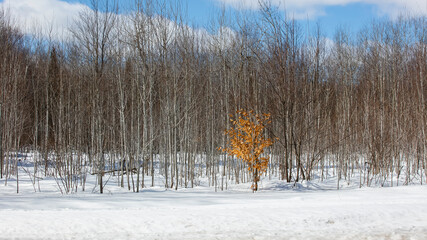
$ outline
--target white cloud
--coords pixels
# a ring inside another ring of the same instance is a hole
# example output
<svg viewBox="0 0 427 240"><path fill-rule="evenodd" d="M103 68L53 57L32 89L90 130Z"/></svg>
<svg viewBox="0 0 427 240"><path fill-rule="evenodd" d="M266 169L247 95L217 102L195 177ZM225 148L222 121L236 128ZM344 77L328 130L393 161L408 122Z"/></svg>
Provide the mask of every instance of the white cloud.
<svg viewBox="0 0 427 240"><path fill-rule="evenodd" d="M319 16L325 15L325 8L329 6L344 6L353 3L359 3L368 4L376 7L379 16L387 15L393 18L402 13L409 13L416 16L427 15L427 0L272 0L268 1L272 5L286 10L289 15L297 19L315 18ZM217 0L218 2L240 9L259 9L259 0Z"/></svg>
<svg viewBox="0 0 427 240"><path fill-rule="evenodd" d="M4 2L0 2L0 9L4 9L12 17L14 25L18 27L26 34L34 35L38 37L50 38L59 41L69 39L72 35L68 29L73 25L74 20L79 19L79 13L83 11L91 11L87 5L76 3L69 3L62 0L4 0ZM202 47L200 48L207 48L206 44L202 44L202 42L215 43L224 48L230 45L235 35L234 31L228 28L219 29L216 34L210 34L204 29L196 29L186 26L187 30L194 35L197 40ZM180 26L171 20L156 16L153 22L156 29L160 31L166 27L168 30L168 39L174 39ZM129 30L134 27L128 18L132 15L119 14L118 17L121 22L126 25ZM153 32L149 37L152 41L157 42L156 36L159 36L160 32Z"/></svg>
<svg viewBox="0 0 427 240"><path fill-rule="evenodd" d="M369 4L374 4L378 7L377 9L379 15L387 15L393 18L397 17L401 14L409 13L410 15L419 16L427 16L427 0L370 0L366 0Z"/></svg>
<svg viewBox="0 0 427 240"><path fill-rule="evenodd" d="M68 37L69 33L67 29L68 27L81 10L88 7L85 5L77 3L69 3L58 0L4 0L4 2L0 3L0 7L10 14L20 29L27 34L40 34L40 30L45 37L52 36L53 39L59 39L63 37Z"/></svg>

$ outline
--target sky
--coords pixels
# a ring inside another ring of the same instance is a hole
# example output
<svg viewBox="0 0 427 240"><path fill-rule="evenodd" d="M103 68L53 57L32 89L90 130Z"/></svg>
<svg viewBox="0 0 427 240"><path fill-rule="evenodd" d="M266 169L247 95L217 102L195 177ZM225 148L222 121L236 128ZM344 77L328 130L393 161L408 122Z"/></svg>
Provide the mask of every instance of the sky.
<svg viewBox="0 0 427 240"><path fill-rule="evenodd" d="M334 33L337 28L344 28L353 31L357 31L367 24L373 19L385 18L394 19L402 13L409 13L416 16L427 16L427 0L270 0L273 7L277 7L282 12L286 10L286 15L294 18L304 24L310 26L320 25L324 35L329 38L333 38ZM20 29L21 27L25 33L32 32L35 25L52 26L50 33L55 34L64 34L66 27L78 14L80 10L88 7L90 0L0 0L0 6L11 12L13 17L18 20ZM257 11L259 8L258 0L182 0L186 14L191 25L200 28L208 26L211 20L224 8L228 12L232 14L236 11ZM128 2L132 2L132 0L118 0L121 4L122 14L126 14L126 10L129 6Z"/></svg>

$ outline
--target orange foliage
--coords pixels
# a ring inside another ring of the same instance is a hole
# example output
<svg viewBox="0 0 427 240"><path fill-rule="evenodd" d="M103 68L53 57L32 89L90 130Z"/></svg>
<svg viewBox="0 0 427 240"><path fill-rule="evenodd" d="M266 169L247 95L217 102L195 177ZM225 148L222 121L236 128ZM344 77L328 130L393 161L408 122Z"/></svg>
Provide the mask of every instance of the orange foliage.
<svg viewBox="0 0 427 240"><path fill-rule="evenodd" d="M247 112L243 110L238 110L236 115L237 119L231 119L233 126L224 133L229 136L229 143L230 147L226 148L220 148L220 150L243 160L248 166L248 170L252 172L254 185L252 185L252 190L257 191L257 183L259 180L259 176L267 170L269 159L268 157L261 157L265 149L273 144L273 139L264 138L263 133L266 124L270 123L270 114L254 115L253 111ZM233 118L232 114L229 118Z"/></svg>

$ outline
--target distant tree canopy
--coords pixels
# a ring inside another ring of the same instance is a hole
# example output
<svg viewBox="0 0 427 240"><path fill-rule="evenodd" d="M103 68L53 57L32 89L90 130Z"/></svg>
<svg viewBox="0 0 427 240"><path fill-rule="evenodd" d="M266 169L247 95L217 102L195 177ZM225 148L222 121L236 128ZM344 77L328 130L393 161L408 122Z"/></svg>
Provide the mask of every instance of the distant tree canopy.
<svg viewBox="0 0 427 240"><path fill-rule="evenodd" d="M223 190L231 184L258 180L251 177L263 174L290 182L337 177L337 188L342 180L350 181L358 172L360 187L391 182L397 184L426 181L427 148L427 83L427 21L425 16L373 21L358 33L337 29L334 39L328 39L319 27L307 28L264 4L255 17L244 17L244 12L232 17L224 13L212 21L211 32L192 29L178 6L166 6L168 1L138 0L129 15L120 14L114 1L92 0L92 5L70 24L71 37L62 42L39 38L21 33L4 11L0 11L0 96L1 112L0 127L1 177L9 178L17 173L18 163L13 156L16 152L37 151L34 176L56 176L64 193L84 189L86 174L97 173L100 193L107 177L115 175L119 169L119 185L137 193L142 187L155 185L154 175L161 177L165 188L192 187L207 178L210 185ZM258 139L253 147L230 153L242 157L232 158L217 149L231 141L245 140L243 134L251 134ZM253 109L253 112L237 112L241 117L230 123L229 116L240 109ZM269 165L261 152L269 145ZM223 129L232 129L229 136L223 134ZM266 139L277 139L273 145ZM127 166L118 167L124 159Z"/></svg>

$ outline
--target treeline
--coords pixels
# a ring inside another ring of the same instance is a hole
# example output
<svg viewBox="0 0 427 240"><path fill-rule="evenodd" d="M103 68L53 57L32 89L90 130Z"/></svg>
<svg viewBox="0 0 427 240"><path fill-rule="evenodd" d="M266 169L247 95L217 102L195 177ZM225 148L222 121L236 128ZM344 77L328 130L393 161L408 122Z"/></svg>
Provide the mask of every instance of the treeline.
<svg viewBox="0 0 427 240"><path fill-rule="evenodd" d="M189 27L180 6L172 6L166 1L138 0L128 15L119 15L116 3L94 0L90 10L84 10L70 26L71 37L58 41L25 35L16 28L3 10L0 15L0 97L1 177L6 179L17 174L19 152L34 151L34 182L40 176L53 176L61 182L61 191L70 192L84 189L87 174L98 175L99 190L102 194L106 175L117 175L120 185L134 191L154 184L154 176L162 176L166 188L194 187L201 178L208 178L211 185L224 189L231 183L251 181L245 165L239 160L225 155L217 149L228 144L224 130L230 127L229 115L241 109L270 114L272 121L265 135L278 140L269 150L271 157L267 176L278 176L286 182L309 180L318 172L322 180L331 175L348 180L357 172L361 186L369 186L373 180L378 184L392 183L405 176L403 184L426 182L426 122L427 22L425 17L402 17L395 20L374 21L357 34L338 28L332 42L323 37L320 26L308 32L306 28L265 3L258 13L239 13L235 16L219 15L212 24L212 32Z"/></svg>

